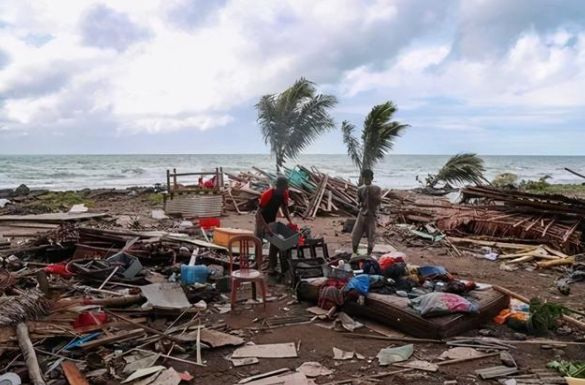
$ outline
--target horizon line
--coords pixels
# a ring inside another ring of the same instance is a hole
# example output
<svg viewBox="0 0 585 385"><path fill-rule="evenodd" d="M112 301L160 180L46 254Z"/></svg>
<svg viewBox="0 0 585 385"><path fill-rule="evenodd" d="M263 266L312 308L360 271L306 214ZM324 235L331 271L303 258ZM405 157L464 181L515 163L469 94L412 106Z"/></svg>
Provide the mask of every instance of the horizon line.
<svg viewBox="0 0 585 385"><path fill-rule="evenodd" d="M118 153L18 153L0 154L0 157L7 156L139 156L144 155L148 156L152 155L169 156L185 155L192 156L211 156L234 155L273 156L272 154L262 153L176 153L130 153L132 152L124 153ZM490 157L533 157L537 156L552 157L583 157L585 154L483 154L473 153L479 156ZM465 152L457 152L453 153L445 154L421 153L394 153L386 154L386 156L452 156L456 154L467 153ZM316 156L347 156L347 153L305 153L298 156L301 157L305 155ZM299 158L290 158L294 160Z"/></svg>

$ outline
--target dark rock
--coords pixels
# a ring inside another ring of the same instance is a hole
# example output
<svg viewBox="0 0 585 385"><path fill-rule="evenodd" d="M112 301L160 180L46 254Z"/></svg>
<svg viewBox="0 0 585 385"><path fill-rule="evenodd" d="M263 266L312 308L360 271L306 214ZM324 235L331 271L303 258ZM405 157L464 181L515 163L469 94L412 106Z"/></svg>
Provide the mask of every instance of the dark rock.
<svg viewBox="0 0 585 385"><path fill-rule="evenodd" d="M30 193L30 189L24 184L22 184L16 188L14 192L16 196L20 196L27 195Z"/></svg>
<svg viewBox="0 0 585 385"><path fill-rule="evenodd" d="M527 338L526 334L520 333L514 333L513 336L514 339L523 341L526 340L527 340Z"/></svg>

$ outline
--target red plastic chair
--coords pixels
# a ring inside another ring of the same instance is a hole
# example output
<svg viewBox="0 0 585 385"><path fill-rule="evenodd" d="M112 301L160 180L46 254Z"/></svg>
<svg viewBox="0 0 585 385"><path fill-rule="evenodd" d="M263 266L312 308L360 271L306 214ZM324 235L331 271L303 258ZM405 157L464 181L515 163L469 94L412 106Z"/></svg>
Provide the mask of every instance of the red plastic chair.
<svg viewBox="0 0 585 385"><path fill-rule="evenodd" d="M228 250L230 261L231 304L233 310L235 307L237 296L237 292L242 283L249 282L253 284L255 298L257 289L259 284L263 300L264 308L266 308L267 287L264 275L259 270L250 268L250 263L251 249L253 249L257 268L262 265L262 241L257 237L249 235L237 236L231 239L228 244ZM233 244L239 244L239 270L233 270L234 259L233 252Z"/></svg>

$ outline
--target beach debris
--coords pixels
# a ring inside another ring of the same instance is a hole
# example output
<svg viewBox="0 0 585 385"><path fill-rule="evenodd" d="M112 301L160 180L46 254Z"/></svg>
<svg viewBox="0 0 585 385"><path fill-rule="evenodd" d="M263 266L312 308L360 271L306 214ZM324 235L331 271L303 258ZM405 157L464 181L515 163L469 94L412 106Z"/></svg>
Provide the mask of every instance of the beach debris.
<svg viewBox="0 0 585 385"><path fill-rule="evenodd" d="M475 370L475 374L484 380L492 379L507 376L518 373L518 369L516 367L500 366L495 366L487 368Z"/></svg>
<svg viewBox="0 0 585 385"><path fill-rule="evenodd" d="M84 213L89 211L89 209L84 205L86 204L74 204L70 209L68 212L68 213L73 214Z"/></svg>
<svg viewBox="0 0 585 385"><path fill-rule="evenodd" d="M63 361L61 364L64 374L68 381L72 385L89 385L89 383L84 375L80 371L74 362L68 361Z"/></svg>
<svg viewBox="0 0 585 385"><path fill-rule="evenodd" d="M11 372L0 375L0 385L21 385L22 381L19 375L15 373Z"/></svg>
<svg viewBox="0 0 585 385"><path fill-rule="evenodd" d="M437 372L439 368L439 365L432 363L428 361L420 360L414 360L404 363L394 363L393 366L415 369L430 372Z"/></svg>
<svg viewBox="0 0 585 385"><path fill-rule="evenodd" d="M182 288L178 283L169 282L167 283L158 283L142 286L140 288L143 295L147 300L149 304L155 308L164 309L171 309L184 310L192 307L187 298Z"/></svg>
<svg viewBox="0 0 585 385"><path fill-rule="evenodd" d="M469 347L454 347L443 352L438 358L442 360L447 360L460 359L468 357L477 357L482 355L482 353L473 348Z"/></svg>
<svg viewBox="0 0 585 385"><path fill-rule="evenodd" d="M242 379L237 383L240 384L244 384L248 383L265 378L276 376L285 373L290 372L290 369L286 368L283 368L279 369L268 372L258 374L248 377Z"/></svg>
<svg viewBox="0 0 585 385"><path fill-rule="evenodd" d="M380 366L386 366L390 364L396 363L408 360L414 351L414 344L408 344L398 347L390 347L384 348L380 350L376 357L378 360Z"/></svg>
<svg viewBox="0 0 585 385"><path fill-rule="evenodd" d="M335 347L333 347L333 359L336 360L349 360L353 358L355 354L355 352L351 351L345 351Z"/></svg>
<svg viewBox="0 0 585 385"><path fill-rule="evenodd" d="M238 346L244 344L244 339L240 337L229 334L216 330L206 328L201 330L200 340L211 347L214 348L226 346Z"/></svg>
<svg viewBox="0 0 585 385"><path fill-rule="evenodd" d="M352 332L356 330L357 329L364 327L365 326L361 323L353 319L348 315L344 312L340 312L335 316L337 317L335 322L336 324L340 324L342 328L350 332Z"/></svg>
<svg viewBox="0 0 585 385"><path fill-rule="evenodd" d="M247 357L245 358L231 358L229 359L235 367L246 366L255 364L259 363L259 359L255 357Z"/></svg>
<svg viewBox="0 0 585 385"><path fill-rule="evenodd" d="M258 345L253 344L244 346L237 349L232 353L232 358L243 358L247 357L268 358L290 358L297 357L297 351L295 342L289 343L268 344Z"/></svg>
<svg viewBox="0 0 585 385"><path fill-rule="evenodd" d="M154 219L159 220L168 219L169 217L165 214L164 210L160 209L153 209L151 212L151 217Z"/></svg>
<svg viewBox="0 0 585 385"><path fill-rule="evenodd" d="M333 373L333 371L327 368L318 362L314 362L310 361L311 362L305 362L295 370L302 373L307 377L312 378L321 376L325 376L329 375Z"/></svg>
<svg viewBox="0 0 585 385"><path fill-rule="evenodd" d="M166 369L164 366L158 365L160 366L153 366L148 368L138 369L124 380L123 379L122 383L128 383L144 377L159 373Z"/></svg>

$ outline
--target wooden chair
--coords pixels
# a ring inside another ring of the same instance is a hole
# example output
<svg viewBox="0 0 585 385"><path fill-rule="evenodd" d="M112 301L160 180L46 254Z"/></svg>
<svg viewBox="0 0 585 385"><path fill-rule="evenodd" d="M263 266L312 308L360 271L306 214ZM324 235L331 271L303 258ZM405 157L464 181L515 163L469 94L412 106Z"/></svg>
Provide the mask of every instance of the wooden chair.
<svg viewBox="0 0 585 385"><path fill-rule="evenodd" d="M243 282L251 282L253 286L253 292L255 299L258 286L259 284L262 294L264 308L266 308L267 287L264 275L257 269L250 268L250 263L251 251L253 250L255 258L255 265L258 269L262 264L262 241L257 237L250 235L237 236L231 239L228 244L228 250L230 261L231 304L233 310L235 307L237 296L237 292ZM234 261L233 248L235 244L239 244L239 270L233 270Z"/></svg>

